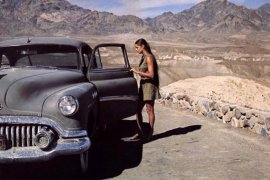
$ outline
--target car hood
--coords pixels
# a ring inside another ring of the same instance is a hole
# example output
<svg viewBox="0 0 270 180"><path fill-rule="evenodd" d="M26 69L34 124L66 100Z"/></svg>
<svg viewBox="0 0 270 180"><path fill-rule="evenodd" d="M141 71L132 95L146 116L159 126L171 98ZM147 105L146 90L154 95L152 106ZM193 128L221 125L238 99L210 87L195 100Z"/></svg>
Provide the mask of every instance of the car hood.
<svg viewBox="0 0 270 180"><path fill-rule="evenodd" d="M8 114L16 112L16 114L41 114L43 104L47 97L55 92L77 83L84 82L85 78L81 72L77 71L62 70L52 69L28 68L11 68L7 69L0 69L0 104L2 107L0 111L0 114L6 113Z"/></svg>

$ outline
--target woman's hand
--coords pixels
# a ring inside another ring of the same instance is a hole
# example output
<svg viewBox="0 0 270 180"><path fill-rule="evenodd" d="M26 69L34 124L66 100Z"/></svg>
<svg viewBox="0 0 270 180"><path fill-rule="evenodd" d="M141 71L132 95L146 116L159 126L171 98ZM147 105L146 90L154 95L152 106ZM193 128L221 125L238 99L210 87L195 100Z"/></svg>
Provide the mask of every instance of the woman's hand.
<svg viewBox="0 0 270 180"><path fill-rule="evenodd" d="M135 69L136 68L131 68L130 71L136 74L140 75L140 72Z"/></svg>

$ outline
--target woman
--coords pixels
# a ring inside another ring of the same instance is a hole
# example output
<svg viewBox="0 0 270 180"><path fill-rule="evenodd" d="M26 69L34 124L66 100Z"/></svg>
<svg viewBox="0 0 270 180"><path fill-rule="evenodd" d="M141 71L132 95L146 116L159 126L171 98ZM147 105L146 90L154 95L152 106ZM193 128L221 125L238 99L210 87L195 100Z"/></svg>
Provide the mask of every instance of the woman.
<svg viewBox="0 0 270 180"><path fill-rule="evenodd" d="M143 121L142 112L143 107L146 106L146 108L149 120L149 130L148 137L151 137L154 131L155 115L154 111L154 107L155 99L159 99L160 98L159 87L159 83L158 66L155 58L148 43L145 39L138 39L135 43L135 49L137 53L142 54L142 57L139 65L139 69L138 71L132 67L131 71L140 76L139 99L139 104L137 112L137 122L139 130L139 133L135 134L135 136L133 136L133 140L134 139L144 138L144 134L142 126Z"/></svg>

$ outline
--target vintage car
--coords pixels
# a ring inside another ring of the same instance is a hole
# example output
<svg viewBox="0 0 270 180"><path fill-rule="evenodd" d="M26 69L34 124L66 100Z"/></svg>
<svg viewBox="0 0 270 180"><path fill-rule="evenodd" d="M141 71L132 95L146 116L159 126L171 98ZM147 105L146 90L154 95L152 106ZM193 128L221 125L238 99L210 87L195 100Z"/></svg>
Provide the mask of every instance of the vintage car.
<svg viewBox="0 0 270 180"><path fill-rule="evenodd" d="M86 43L79 40L59 37L34 37L32 38L20 38L11 40L7 40L0 42L0 60L1 64L0 71L0 163L42 161L46 161L56 156L63 155L71 155L78 154L78 158L82 171L86 172L88 165L88 151L91 145L91 138L93 134L98 127L103 127L113 122L135 114L138 102L138 92L136 80L131 72L126 51L124 44L102 44L97 46L93 49Z"/></svg>

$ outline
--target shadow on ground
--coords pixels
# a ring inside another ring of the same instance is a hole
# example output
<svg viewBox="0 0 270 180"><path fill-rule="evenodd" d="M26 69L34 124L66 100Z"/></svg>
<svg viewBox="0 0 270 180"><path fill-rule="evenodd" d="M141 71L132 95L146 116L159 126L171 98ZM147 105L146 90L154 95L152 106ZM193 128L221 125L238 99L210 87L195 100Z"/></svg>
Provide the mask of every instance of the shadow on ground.
<svg viewBox="0 0 270 180"><path fill-rule="evenodd" d="M133 168L139 165L142 159L143 148L143 144L146 143L171 136L185 134L200 129L202 125L196 125L180 128L173 129L153 136L150 140L145 141L124 141L121 139L134 135L137 131L137 125L135 120L124 120L112 126L104 133L96 139L95 138L94 144L91 149L89 160L90 164L89 170L83 178L79 172L79 156L65 157L58 157L48 162L36 163L21 163L5 165L1 165L0 178L1 180L22 179L37 179L41 180L54 179L101 179L112 178L118 176L126 169ZM144 127L148 127L145 123Z"/></svg>

